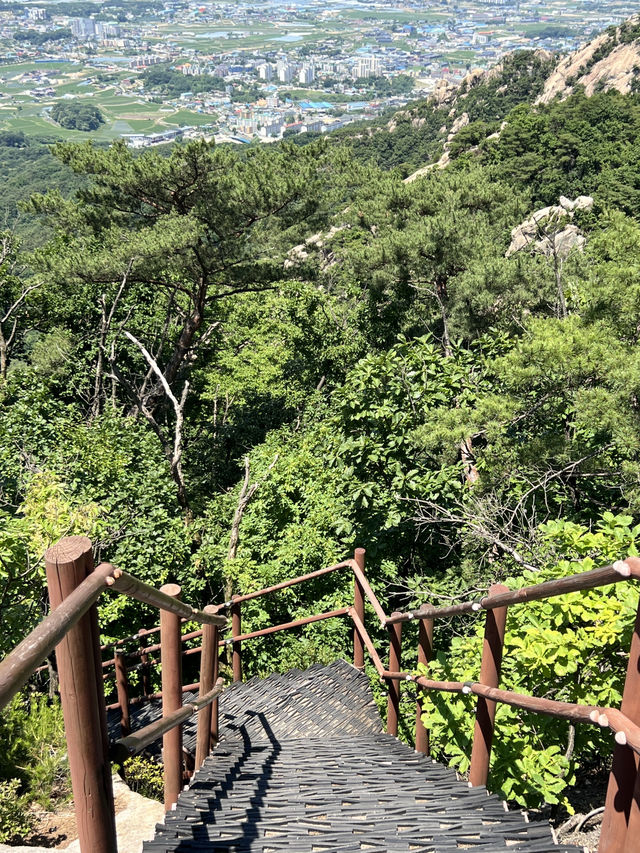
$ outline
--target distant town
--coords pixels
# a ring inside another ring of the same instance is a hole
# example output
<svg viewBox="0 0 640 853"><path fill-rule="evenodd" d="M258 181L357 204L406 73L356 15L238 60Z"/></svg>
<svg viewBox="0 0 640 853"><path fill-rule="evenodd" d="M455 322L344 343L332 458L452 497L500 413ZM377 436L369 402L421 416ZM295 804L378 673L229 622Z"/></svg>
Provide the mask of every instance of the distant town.
<svg viewBox="0 0 640 853"><path fill-rule="evenodd" d="M213 138L222 142L271 142L302 132L324 133L428 95L443 81L457 82L472 68L487 68L515 49L572 50L597 32L638 12L637 6L601 0L528 0L521 2L471 0L393 3L346 0L300 0L294 3L156 2L121 0L106 4L63 1L32 4L0 3L0 131L43 137L125 139L132 147L145 147L183 136Z"/></svg>

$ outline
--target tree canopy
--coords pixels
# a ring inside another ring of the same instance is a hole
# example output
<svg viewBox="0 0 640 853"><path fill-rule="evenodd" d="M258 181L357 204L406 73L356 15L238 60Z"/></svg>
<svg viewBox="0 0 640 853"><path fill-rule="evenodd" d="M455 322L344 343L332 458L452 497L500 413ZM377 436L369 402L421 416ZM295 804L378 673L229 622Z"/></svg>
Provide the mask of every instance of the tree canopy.
<svg viewBox="0 0 640 853"><path fill-rule="evenodd" d="M8 226L0 243L0 643L3 652L16 643L44 612L42 551L62 534L83 533L93 538L99 556L154 584L179 581L189 601L202 605L320 568L364 545L371 583L389 610L477 595L505 578L515 586L636 554L640 508L640 280L637 147L638 95L607 92L534 106L548 67L543 57L523 54L505 61L497 75L460 94L470 122L448 143L450 163L405 182L407 171L437 160L456 114L445 106L419 104L393 119L318 141L237 148L198 141L136 153L125 146L57 143L52 154L31 139L0 137L0 168L7 177ZM505 678L514 689L545 692L568 701L616 703L626 664L617 652L631 634L634 612L629 593L603 590L534 609L534 622L512 617ZM538 728L511 711L502 718L511 735L497 751L491 785L522 805L562 802L579 766L595 768L613 745L601 735L570 737L565 723L551 720ZM267 638L246 646L246 665L255 674L344 655L351 639L344 625L322 621L275 645ZM247 602L242 623L250 630L345 604L349 580L328 574L277 597ZM430 708L436 753L465 770L464 698L446 707L436 698ZM445 624L436 638L439 656L429 671L465 681L480 639ZM100 609L104 641L136 631L152 614L113 598ZM542 207L581 195L594 197L563 224ZM513 232L537 212L537 236L513 249ZM561 257L554 241L567 222L575 240ZM248 483L256 486L238 519L239 498Z"/></svg>

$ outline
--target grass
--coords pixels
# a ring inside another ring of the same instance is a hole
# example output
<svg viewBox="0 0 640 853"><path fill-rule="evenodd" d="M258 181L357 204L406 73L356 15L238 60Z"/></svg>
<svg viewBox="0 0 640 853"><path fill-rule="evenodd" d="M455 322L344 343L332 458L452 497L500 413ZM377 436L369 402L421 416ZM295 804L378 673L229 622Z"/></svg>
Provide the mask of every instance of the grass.
<svg viewBox="0 0 640 853"><path fill-rule="evenodd" d="M436 23L445 20L450 16L445 13L430 12L426 10L417 10L409 12L382 11L367 9L355 11L341 11L341 18L349 20L368 20L395 21L401 23L410 23L423 22Z"/></svg>
<svg viewBox="0 0 640 853"><path fill-rule="evenodd" d="M55 101L51 99L39 102L25 97L19 111L15 105L0 103L0 129L22 130L25 134L37 137L54 136L67 140L84 140L91 138L101 141L109 141L127 133L154 133L173 127L187 125L198 126L209 123L213 120L210 115L198 113L182 108L172 110L163 105L139 100L134 97L118 95L112 92L95 91L91 102L99 107L105 119L105 124L92 133L65 129L46 118L45 108L51 107Z"/></svg>

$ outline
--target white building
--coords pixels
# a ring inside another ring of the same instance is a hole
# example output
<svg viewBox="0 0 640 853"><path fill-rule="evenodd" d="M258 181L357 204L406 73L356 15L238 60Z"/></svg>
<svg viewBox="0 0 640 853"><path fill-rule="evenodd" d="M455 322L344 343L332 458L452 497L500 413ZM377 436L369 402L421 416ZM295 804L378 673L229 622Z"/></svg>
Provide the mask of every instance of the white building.
<svg viewBox="0 0 640 853"><path fill-rule="evenodd" d="M379 76L382 70L382 65L379 59L373 56L363 56L358 61L355 66L353 73L353 77L356 79L361 78L367 78Z"/></svg>
<svg viewBox="0 0 640 853"><path fill-rule="evenodd" d="M121 34L121 28L115 23L110 23L98 21L94 23L94 33L99 39L118 38Z"/></svg>
<svg viewBox="0 0 640 853"><path fill-rule="evenodd" d="M273 78L273 66L269 63L265 63L258 66L258 71L259 79L269 81Z"/></svg>
<svg viewBox="0 0 640 853"><path fill-rule="evenodd" d="M73 36L79 39L84 39L93 37L96 31L95 22L89 18L76 18L71 20L71 28Z"/></svg>
<svg viewBox="0 0 640 853"><path fill-rule="evenodd" d="M308 63L304 63L302 67L299 72L298 78L300 85L306 85L310 84L314 81L315 77L315 71L314 66Z"/></svg>
<svg viewBox="0 0 640 853"><path fill-rule="evenodd" d="M294 67L285 61L278 61L276 68L278 80L282 83L289 83L292 81L294 73Z"/></svg>
<svg viewBox="0 0 640 853"><path fill-rule="evenodd" d="M281 120L276 120L272 121L266 121L260 129L260 136L276 138L282 135L282 129L283 125Z"/></svg>

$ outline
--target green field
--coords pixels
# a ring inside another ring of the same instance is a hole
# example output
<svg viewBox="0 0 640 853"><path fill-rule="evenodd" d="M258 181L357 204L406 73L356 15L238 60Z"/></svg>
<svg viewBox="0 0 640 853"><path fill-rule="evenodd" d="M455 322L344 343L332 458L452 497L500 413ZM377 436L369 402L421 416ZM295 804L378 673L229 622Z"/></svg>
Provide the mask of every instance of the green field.
<svg viewBox="0 0 640 853"><path fill-rule="evenodd" d="M197 49L204 52L235 50L243 51L271 49L277 46L285 50L289 47L294 47L343 34L349 26L346 22L338 20L319 24L315 22L261 23L255 22L242 26L226 20L215 25L207 24L193 24L185 28L173 24L159 25L149 41L158 44L172 43L184 50ZM281 37L292 33L300 34L301 38L292 42L280 41Z"/></svg>
<svg viewBox="0 0 640 853"><path fill-rule="evenodd" d="M210 123L215 119L212 115L194 112L183 108L171 108L161 105L148 103L125 97L96 93L90 100L99 107L105 119L105 123L96 131L89 133L62 128L48 117L48 112L55 102L55 99L43 99L37 102L32 99L23 99L24 103L14 104L0 103L0 130L19 130L30 136L45 137L57 136L64 139L79 140L91 138L101 141L107 141L129 133L150 133L163 131L173 127L189 125L197 126Z"/></svg>
<svg viewBox="0 0 640 853"><path fill-rule="evenodd" d="M387 21L396 21L400 23L407 23L412 24L418 22L427 22L434 23L447 20L450 16L443 13L433 12L426 10L419 10L403 12L391 11L383 11L364 9L362 10L342 11L340 18L348 20L361 20L368 21L372 20Z"/></svg>

